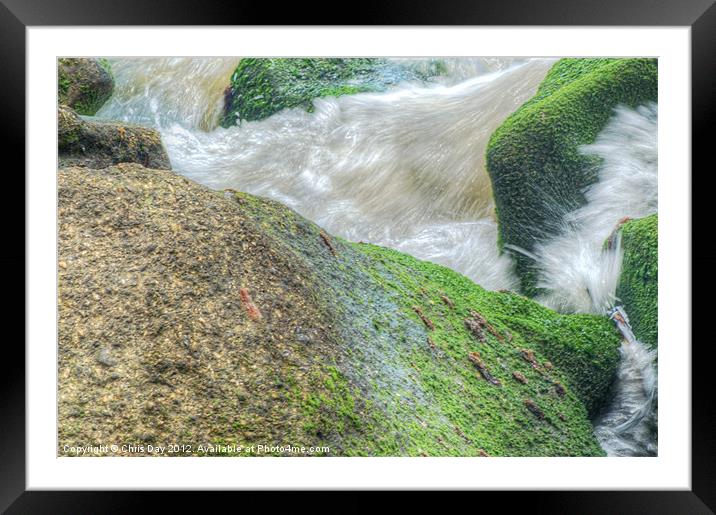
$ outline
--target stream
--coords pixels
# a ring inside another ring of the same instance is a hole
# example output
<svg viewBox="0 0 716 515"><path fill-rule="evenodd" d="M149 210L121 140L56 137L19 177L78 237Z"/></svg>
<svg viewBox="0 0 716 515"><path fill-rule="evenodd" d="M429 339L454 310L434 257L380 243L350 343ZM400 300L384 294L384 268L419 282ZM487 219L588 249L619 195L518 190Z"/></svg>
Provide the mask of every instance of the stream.
<svg viewBox="0 0 716 515"><path fill-rule="evenodd" d="M404 83L388 91L314 100L315 110L287 109L266 119L228 128L217 127L225 91L239 58L130 58L110 60L116 81L115 92L96 117L154 126L160 131L174 171L214 189L230 188L279 200L332 233L347 239L384 245L454 269L488 289L519 289L509 254L499 252L490 179L485 169L485 149L492 132L533 94L556 59L478 58L451 58L443 60L444 74L428 84ZM619 108L595 142L580 151L603 158L598 181L585 192L588 203L564 217L562 232L529 253L539 271L539 286L545 292L537 301L560 312L606 314L620 302L614 297L623 259L619 243L605 250L603 244L623 217L637 218L657 212L657 106L653 104L633 109ZM656 355L636 339L621 346L622 357L610 404L594 421L596 437L609 456L656 456ZM430 65L431 59L394 59L417 70Z"/></svg>

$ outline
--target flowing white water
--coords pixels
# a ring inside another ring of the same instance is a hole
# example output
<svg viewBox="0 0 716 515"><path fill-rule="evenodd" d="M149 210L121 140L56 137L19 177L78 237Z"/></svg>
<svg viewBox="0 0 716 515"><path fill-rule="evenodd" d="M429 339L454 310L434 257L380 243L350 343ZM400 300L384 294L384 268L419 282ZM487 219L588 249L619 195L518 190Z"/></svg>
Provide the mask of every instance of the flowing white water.
<svg viewBox="0 0 716 515"><path fill-rule="evenodd" d="M209 130L216 127L224 100L223 92L230 82L230 77L241 59L233 57L204 58L200 57L174 57L170 58L143 58L109 59L115 79L115 89L111 98L97 113L97 117L162 127L169 123L181 123L198 129Z"/></svg>
<svg viewBox="0 0 716 515"><path fill-rule="evenodd" d="M516 288L510 257L498 253L490 182L484 164L485 147L492 132L514 110L532 95L554 60L475 59L446 61L444 82L479 74L452 86L407 84L382 94L365 94L316 100L314 113L290 108L261 121L206 132L197 121L207 118L207 96L196 93L205 87L194 83L194 77L209 71L224 76L231 62L223 61L209 65L188 59L114 63L119 93L98 115L140 122L150 120L160 129L175 171L216 189L231 188L277 199L333 233L354 241L366 241L386 245L456 269L489 289ZM431 65L426 59L410 62L415 67ZM193 108L194 114L186 117L182 101ZM191 69L186 78L176 73L181 67ZM216 88L208 98L212 106Z"/></svg>
<svg viewBox="0 0 716 515"><path fill-rule="evenodd" d="M647 348L644 344L638 341L629 342L625 341L620 350L621 359L613 391L613 396L608 406L595 422L595 433L602 447L609 456L656 456L658 451L657 438L657 373L655 365L656 352Z"/></svg>
<svg viewBox="0 0 716 515"><path fill-rule="evenodd" d="M587 204L564 217L562 234L536 247L534 252L540 279L537 285L548 292L538 300L551 307L563 312L604 313L615 304L615 292L621 268L621 251L619 245L610 250L604 250L603 245L620 220L627 218L640 218L657 212L657 149L657 105L653 104L635 109L620 107L594 143L582 148L583 153L599 156L603 159L598 182L589 187L585 193Z"/></svg>
<svg viewBox="0 0 716 515"><path fill-rule="evenodd" d="M537 247L534 253L535 264L540 272L538 286L547 291L538 301L561 312L605 313L620 301L615 296L621 270L622 251L619 239L609 248L604 249L604 243L620 220L644 217L657 212L657 170L658 166L657 125L657 105L651 104L634 110L622 107L617 109L614 116L593 144L582 148L582 152L603 158L598 181L585 192L588 203L565 217L563 231L559 236ZM607 409L596 421L595 432L605 450L613 456L644 456L656 454L656 408L657 390L655 354L640 341L623 343L621 350L622 357L613 389L613 398Z"/></svg>
<svg viewBox="0 0 716 515"><path fill-rule="evenodd" d="M387 92L316 100L313 114L299 109L285 110L264 120L226 129L216 127L226 86L238 58L146 58L112 60L117 83L115 94L98 116L159 127L175 171L216 189L231 188L278 199L333 233L351 240L382 244L455 269L488 289L517 288L510 257L499 254L490 181L485 171L484 152L490 135L508 115L533 95L554 60L485 58L465 59L395 59L423 71L440 67L443 74L428 85L404 84ZM587 205L565 216L563 234L535 248L534 260L540 271L540 285L547 293L538 300L562 312L604 313L618 301L614 297L621 266L621 246L603 251L602 245L621 218L646 216L657 210L656 169L656 105L633 110L620 108L595 143L582 150L604 158L598 182L586 191ZM609 455L642 455L656 453L654 434L656 387L654 357L639 342L624 348L613 403L597 422L596 433Z"/></svg>

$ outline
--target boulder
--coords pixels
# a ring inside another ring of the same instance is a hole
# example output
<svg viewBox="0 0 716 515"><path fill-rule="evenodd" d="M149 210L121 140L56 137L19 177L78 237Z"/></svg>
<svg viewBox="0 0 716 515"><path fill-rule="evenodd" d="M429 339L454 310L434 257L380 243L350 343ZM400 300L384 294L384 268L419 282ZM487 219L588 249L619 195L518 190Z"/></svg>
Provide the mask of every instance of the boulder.
<svg viewBox="0 0 716 515"><path fill-rule="evenodd" d="M589 315L561 315L517 294L487 291L450 269L375 245L350 243L328 233L280 203L233 191L215 192L171 172L122 163L105 169L71 168L59 170L59 446L81 442L174 442L192 445L192 455L246 455L245 446L260 444L328 447L325 455L402 456L571 456L604 455L592 432L589 413L602 403L618 365L620 338L607 318ZM308 451L274 448L268 455L306 455ZM120 450L119 454L149 454Z"/></svg>
<svg viewBox="0 0 716 515"><path fill-rule="evenodd" d="M313 109L312 101L317 98L384 90L391 85L406 81L425 80L427 71L418 71L379 58L246 58L241 60L232 76L231 83L226 92L224 113L221 122L221 126L228 127L242 121L260 120L285 108L300 107L309 111Z"/></svg>
<svg viewBox="0 0 716 515"><path fill-rule="evenodd" d="M653 348L657 347L658 335L658 215L655 214L644 218L629 221L623 224L620 231L623 254L622 270L616 294L624 306L635 336L640 340Z"/></svg>
<svg viewBox="0 0 716 515"><path fill-rule="evenodd" d="M509 117L492 135L486 151L486 164L492 183L499 225L500 245L508 244L531 252L536 243L545 241L560 232L563 215L585 204L584 189L597 180L598 158L580 153L579 146L593 143L612 115L616 105L636 106L657 99L657 59L603 59L562 59L555 64L540 86L535 96ZM523 293L535 295L536 272L528 255L517 253L515 257Z"/></svg>
<svg viewBox="0 0 716 515"><path fill-rule="evenodd" d="M138 163L148 167L160 169L171 169L169 158L163 146L159 132L154 129L117 122L109 122L84 119L67 106L60 105L58 109L58 150L60 167L73 166L86 166L94 168L102 168L119 163L130 162Z"/></svg>
<svg viewBox="0 0 716 515"><path fill-rule="evenodd" d="M90 116L95 114L99 109L111 96L114 89L114 81L109 62L105 59L71 58L59 58L58 63L58 95L60 104L64 104L74 109L77 113Z"/></svg>

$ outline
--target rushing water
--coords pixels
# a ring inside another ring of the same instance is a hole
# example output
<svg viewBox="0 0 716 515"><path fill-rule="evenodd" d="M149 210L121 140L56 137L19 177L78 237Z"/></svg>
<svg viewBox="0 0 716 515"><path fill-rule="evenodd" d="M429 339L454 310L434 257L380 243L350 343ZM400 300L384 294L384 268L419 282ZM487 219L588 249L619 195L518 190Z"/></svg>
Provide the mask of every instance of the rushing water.
<svg viewBox="0 0 716 515"><path fill-rule="evenodd" d="M603 449L611 456L655 456L658 450L657 439L657 373L655 365L656 352L647 348L644 344L632 338L626 338L620 350L621 360L614 385L612 398L604 411L595 421L595 433Z"/></svg>
<svg viewBox="0 0 716 515"><path fill-rule="evenodd" d="M217 125L224 98L223 94L240 59L232 57L228 58L175 57L171 58L149 58L111 59L112 71L115 77L115 90L112 97L96 115L100 117L161 127L171 123L179 123L201 130L211 130Z"/></svg>
<svg viewBox="0 0 716 515"><path fill-rule="evenodd" d="M504 119L532 96L554 60L489 58L394 59L424 72L440 67L443 73L428 84L402 84L387 92L318 99L312 114L299 109L287 109L264 120L225 129L217 127L224 91L238 58L140 58L112 60L117 86L113 97L97 116L147 124L160 128L174 170L210 187L236 189L280 200L331 232L354 241L367 241L393 247L415 256L449 266L489 289L517 289L511 258L497 252L497 233L490 181L485 169L484 156L488 138ZM598 181L585 192L588 204L564 217L562 234L538 246L532 255L540 275L539 285L546 292L538 301L562 312L605 313L619 301L614 297L622 259L620 244L604 251L602 244L622 217L641 217L657 211L656 104L633 110L620 107L595 143L581 150L603 158ZM609 455L655 455L656 385L655 357L639 341L622 347L622 360L611 404L596 422L595 432Z"/></svg>
<svg viewBox="0 0 716 515"><path fill-rule="evenodd" d="M636 110L620 107L593 144L583 147L580 151L603 158L598 181L585 191L587 204L564 217L562 233L555 238L538 246L533 255L539 274L538 286L547 291L538 301L561 312L605 313L620 301L615 294L621 270L622 251L619 239L609 248L604 248L604 243L620 220L647 216L657 212L657 180L658 158L657 135L657 105L651 103ZM657 383L656 378L656 353L635 339L626 339L620 351L622 357L613 390L612 401L595 423L595 432L603 447L611 456L647 456L656 454Z"/></svg>
<svg viewBox="0 0 716 515"><path fill-rule="evenodd" d="M517 287L509 256L500 255L495 244L497 232L489 178L485 170L484 153L489 136L504 119L532 95L554 60L540 59L447 59L442 65L446 72L441 80L427 86L411 84L380 94L366 94L316 100L313 114L299 109L285 110L265 120L206 131L202 122L217 117L216 98L221 98L220 84L227 85L233 60L137 59L114 63L119 90L98 116L143 122L159 126L174 170L213 188L231 188L277 199L330 231L351 240L383 244L456 269L490 289ZM430 59L409 60L416 68L433 66ZM197 85L194 77L210 74Z"/></svg>
<svg viewBox="0 0 716 515"><path fill-rule="evenodd" d="M599 156L603 160L598 181L585 191L587 204L564 217L562 233L557 237L538 246L534 251L536 264L540 274L538 286L548 291L539 301L559 311L605 313L617 300L614 296L621 268L621 250L619 244L610 250L603 249L603 245L621 219L640 218L657 212L657 105L652 103L636 110L620 107L594 143L581 148L582 153Z"/></svg>

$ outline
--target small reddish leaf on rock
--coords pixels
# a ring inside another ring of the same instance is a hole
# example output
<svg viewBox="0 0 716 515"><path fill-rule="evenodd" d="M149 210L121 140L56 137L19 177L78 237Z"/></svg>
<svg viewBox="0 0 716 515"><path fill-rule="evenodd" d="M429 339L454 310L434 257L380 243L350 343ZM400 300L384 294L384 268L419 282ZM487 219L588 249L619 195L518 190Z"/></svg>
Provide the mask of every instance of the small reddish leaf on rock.
<svg viewBox="0 0 716 515"><path fill-rule="evenodd" d="M545 415L541 408L533 401L527 398L524 402L525 407L534 415L539 419L542 420L545 418Z"/></svg>
<svg viewBox="0 0 716 515"><path fill-rule="evenodd" d="M529 349L521 349L520 353L523 359L532 365L533 368L537 369L539 368L539 364L536 358L533 350Z"/></svg>
<svg viewBox="0 0 716 515"><path fill-rule="evenodd" d="M458 426L454 426L454 429L457 435L458 435L466 441L466 442L471 444L473 442L472 441Z"/></svg>
<svg viewBox="0 0 716 515"><path fill-rule="evenodd" d="M249 317L253 320L260 320L262 317L261 313L257 306L252 302L248 289L244 288L240 288L240 297L242 305L246 310Z"/></svg>
<svg viewBox="0 0 716 515"><path fill-rule="evenodd" d="M557 382L554 383L555 391L560 397L561 397L565 395L566 393L565 389L561 383Z"/></svg>
<svg viewBox="0 0 716 515"><path fill-rule="evenodd" d="M338 256L337 251L334 246L330 238L325 232L321 231L320 236L324 243L329 249L331 253L335 256Z"/></svg>
<svg viewBox="0 0 716 515"><path fill-rule="evenodd" d="M453 307L454 309L454 304L452 300L448 297L445 295L441 295L441 297L440 297L443 302L444 303L452 309Z"/></svg>
<svg viewBox="0 0 716 515"><path fill-rule="evenodd" d="M481 325L474 318L468 318L463 321L466 327L475 337L479 342L485 342L485 336Z"/></svg>
<svg viewBox="0 0 716 515"><path fill-rule="evenodd" d="M504 337L479 313L475 311L470 311L470 318L465 319L464 323L467 329L481 342L485 342L484 330L486 330L496 337L500 342L504 342Z"/></svg>
<svg viewBox="0 0 716 515"><path fill-rule="evenodd" d="M479 371L483 378L492 384L497 386L501 386L501 382L497 379L491 375L486 365L482 360L478 352L471 352L468 354L468 358Z"/></svg>
<svg viewBox="0 0 716 515"><path fill-rule="evenodd" d="M413 308L412 308L415 312L420 318L429 330L434 330L434 327L435 329L433 322L426 316L424 314L422 310L419 306L413 306Z"/></svg>
<svg viewBox="0 0 716 515"><path fill-rule="evenodd" d="M528 382L527 378L521 373L517 371L514 371L512 375L514 379L523 384L527 384Z"/></svg>

